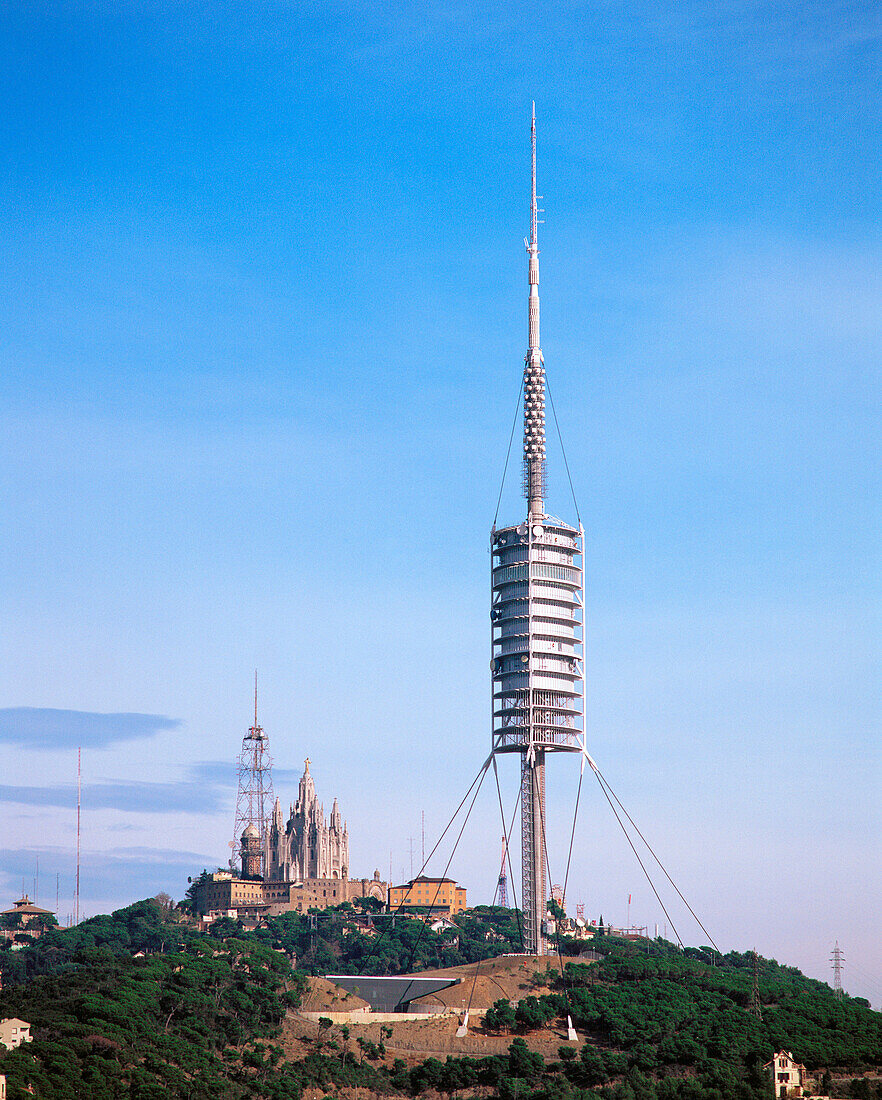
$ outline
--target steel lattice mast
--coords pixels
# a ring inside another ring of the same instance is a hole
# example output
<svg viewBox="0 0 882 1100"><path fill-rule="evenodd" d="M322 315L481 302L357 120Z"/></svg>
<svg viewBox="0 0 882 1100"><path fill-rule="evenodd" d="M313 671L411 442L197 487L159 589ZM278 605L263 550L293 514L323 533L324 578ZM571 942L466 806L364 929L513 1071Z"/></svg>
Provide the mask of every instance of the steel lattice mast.
<svg viewBox="0 0 882 1100"><path fill-rule="evenodd" d="M831 960L834 977L834 995L838 998L843 997L843 991L841 979L841 973L845 957L843 949L839 948L838 939L831 954Z"/></svg>
<svg viewBox="0 0 882 1100"><path fill-rule="evenodd" d="M507 854L507 842L504 834L502 837L502 851L500 872L497 885L497 904L501 907L508 908L508 902L506 862Z"/></svg>
<svg viewBox="0 0 882 1100"><path fill-rule="evenodd" d="M524 490L527 503L527 518L517 526L491 530L492 581L492 627L493 753L521 754L521 812L522 890L525 951L543 953L546 900L545 761L546 752L583 752L582 619L582 530L546 514L545 371L539 331L538 199L536 189L536 136L534 104L531 132L532 163L531 236L525 243L528 254L529 306L528 346L524 370Z"/></svg>
<svg viewBox="0 0 882 1100"><path fill-rule="evenodd" d="M243 835L250 825L258 832L260 849L260 875L265 878L268 869L267 846L272 807L274 800L272 777L272 761L268 749L268 737L258 723L257 710L257 675L255 671L254 702L254 723L244 735L238 762L238 790L232 850L239 853L244 864L248 855L241 844Z"/></svg>

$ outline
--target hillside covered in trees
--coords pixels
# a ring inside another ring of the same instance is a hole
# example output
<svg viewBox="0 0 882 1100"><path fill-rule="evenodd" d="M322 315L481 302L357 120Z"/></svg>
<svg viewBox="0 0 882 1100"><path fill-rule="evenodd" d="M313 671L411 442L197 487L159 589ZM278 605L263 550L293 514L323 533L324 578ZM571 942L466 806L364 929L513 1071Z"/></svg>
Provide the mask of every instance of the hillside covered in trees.
<svg viewBox="0 0 882 1100"><path fill-rule="evenodd" d="M279 1038L286 1013L299 1004L307 972L396 972L467 963L513 950L518 938L514 912L487 908L461 915L455 928L436 933L412 918L377 917L373 927L347 906L327 914L287 914L248 934L229 921L218 921L207 936L154 901L145 901L67 930L51 930L30 947L0 951L4 987L0 995L0 1017L18 1016L32 1023L35 1042L0 1056L12 1100L25 1096L135 1100L268 1097L337 1096L359 1087L377 1096L414 1097L426 1094L525 1100L766 1100L772 1093L761 1067L775 1049L789 1048L836 1095L882 1098L881 1084L868 1074L882 1062L882 1017L859 998L835 998L830 988L772 960L758 960L762 1021L749 1012L753 975L751 956L732 953L721 958L707 949L679 949L660 941L635 944L608 938L596 942L597 962L566 958L515 1004L499 999L485 1018L486 1033L504 1037L505 1055L408 1061L374 1042L350 1043L349 1027L322 1027L301 1057L285 1059ZM552 1043L558 1056L545 1059L529 1047L536 1035L560 1034L567 1013L579 1031L580 1043Z"/></svg>

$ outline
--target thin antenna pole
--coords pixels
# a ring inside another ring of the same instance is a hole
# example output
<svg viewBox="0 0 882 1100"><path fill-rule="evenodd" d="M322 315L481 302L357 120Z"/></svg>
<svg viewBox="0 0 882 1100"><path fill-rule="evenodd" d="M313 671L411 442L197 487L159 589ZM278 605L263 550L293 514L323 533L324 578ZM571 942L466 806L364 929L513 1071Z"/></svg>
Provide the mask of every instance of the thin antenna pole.
<svg viewBox="0 0 882 1100"><path fill-rule="evenodd" d="M258 724L258 674L255 668L254 704L254 727L257 728Z"/></svg>
<svg viewBox="0 0 882 1100"><path fill-rule="evenodd" d="M537 250L538 240L538 211L536 177L536 130L535 101L532 102L531 144L532 164L532 193L531 216L531 251Z"/></svg>
<svg viewBox="0 0 882 1100"><path fill-rule="evenodd" d="M39 888L39 857L38 854L35 858L35 868L34 891L34 904L38 906L39 900L39 896L38 892Z"/></svg>
<svg viewBox="0 0 882 1100"><path fill-rule="evenodd" d="M546 474L545 399L545 380L544 361L540 346L540 328L538 244L538 205L536 189L536 123L534 102L531 126L531 229L529 242L524 241L529 255L528 274L529 291L528 308L528 349L525 358L523 414L524 412L524 489L528 504L528 515L543 515Z"/></svg>
<svg viewBox="0 0 882 1100"><path fill-rule="evenodd" d="M80 883L80 854L81 822L81 747L78 747L77 795L77 832L76 855L76 876L75 899L75 925L79 925Z"/></svg>

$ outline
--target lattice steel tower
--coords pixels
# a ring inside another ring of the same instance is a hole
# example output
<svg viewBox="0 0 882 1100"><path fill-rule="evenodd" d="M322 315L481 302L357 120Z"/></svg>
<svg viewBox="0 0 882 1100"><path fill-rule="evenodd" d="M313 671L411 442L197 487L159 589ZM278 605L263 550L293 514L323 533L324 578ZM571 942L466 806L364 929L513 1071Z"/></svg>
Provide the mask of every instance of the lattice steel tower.
<svg viewBox="0 0 882 1100"><path fill-rule="evenodd" d="M538 209L536 187L536 137L534 105L531 132L532 162L531 235L525 243L529 257L529 322L523 386L524 438L523 482L527 505L527 517L519 525L491 530L493 754L518 753L521 757L521 819L522 893L525 951L543 954L546 900L545 781L546 752L584 752L582 528L574 527L546 513L545 372L539 332Z"/></svg>
<svg viewBox="0 0 882 1100"><path fill-rule="evenodd" d="M507 877L506 865L507 853L507 842L504 834L502 837L502 849L501 864L497 887L497 903L500 907L507 908L508 904Z"/></svg>
<svg viewBox="0 0 882 1100"><path fill-rule="evenodd" d="M274 800L272 777L272 761L268 749L268 738L257 719L257 674L255 671L254 704L254 723L244 735L238 761L238 788L233 840L230 848L240 856L243 873L265 877L268 869L267 849L272 807Z"/></svg>
<svg viewBox="0 0 882 1100"><path fill-rule="evenodd" d="M834 995L838 998L842 998L843 992L841 977L841 973L845 957L843 949L839 948L838 939L831 954L831 961L834 974Z"/></svg>
<svg viewBox="0 0 882 1100"><path fill-rule="evenodd" d="M755 949L752 950L752 963L753 975L751 1001L749 1011L753 1015L760 1021L763 1019L759 989L759 978L758 957Z"/></svg>

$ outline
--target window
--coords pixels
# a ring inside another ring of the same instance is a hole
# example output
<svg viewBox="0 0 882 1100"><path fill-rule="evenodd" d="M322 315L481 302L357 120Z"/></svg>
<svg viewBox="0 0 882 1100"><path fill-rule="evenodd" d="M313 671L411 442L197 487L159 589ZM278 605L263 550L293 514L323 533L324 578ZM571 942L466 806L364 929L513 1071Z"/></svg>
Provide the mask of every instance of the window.
<svg viewBox="0 0 882 1100"><path fill-rule="evenodd" d="M527 565L526 563L518 565L510 565L498 567L493 571L493 582L494 586L503 583L526 580L527 578Z"/></svg>
<svg viewBox="0 0 882 1100"><path fill-rule="evenodd" d="M531 573L534 578L543 578L562 581L574 584L578 584L579 578L579 570L570 566L546 564L547 563L533 563Z"/></svg>

